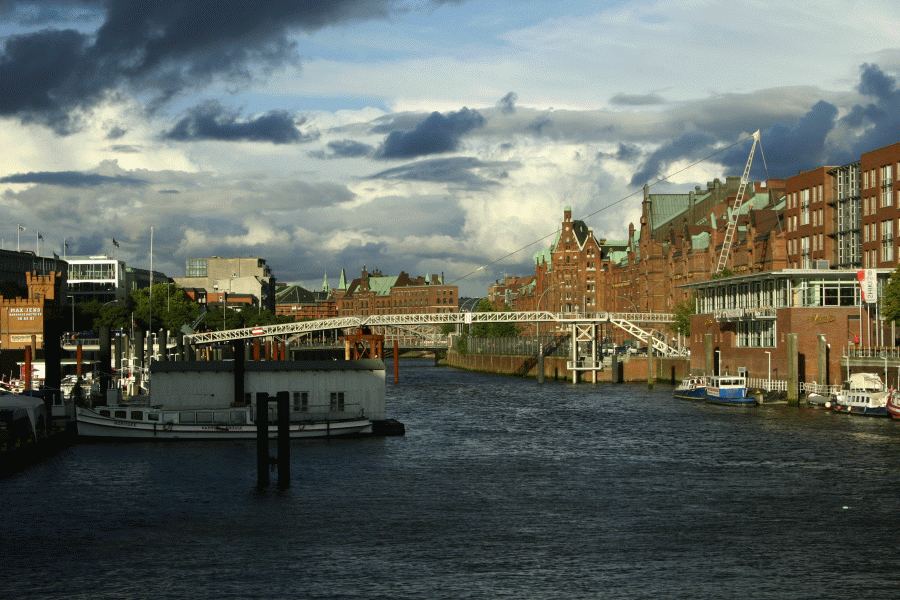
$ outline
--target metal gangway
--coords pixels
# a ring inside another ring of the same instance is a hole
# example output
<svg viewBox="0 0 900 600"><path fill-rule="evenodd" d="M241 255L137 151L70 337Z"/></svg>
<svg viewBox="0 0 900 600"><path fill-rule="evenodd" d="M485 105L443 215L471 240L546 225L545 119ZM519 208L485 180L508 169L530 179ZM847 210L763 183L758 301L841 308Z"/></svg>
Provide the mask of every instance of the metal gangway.
<svg viewBox="0 0 900 600"><path fill-rule="evenodd" d="M646 329L637 324L663 325L674 322L674 315L670 313L608 312L584 313L557 313L546 311L517 311L512 312L459 312L412 314L386 314L362 316L348 316L255 327L197 333L184 336L185 343L197 345L276 336L293 336L337 329L353 329L365 327L398 327L418 330L416 326L427 325L435 326L444 324L467 325L483 323L552 323L562 328L572 329L573 342L585 339L587 332L583 327L591 327L595 339L596 325L610 324L621 329L654 349L660 356L685 357L689 355L686 349L673 346L654 328ZM596 355L590 358L596 363Z"/></svg>

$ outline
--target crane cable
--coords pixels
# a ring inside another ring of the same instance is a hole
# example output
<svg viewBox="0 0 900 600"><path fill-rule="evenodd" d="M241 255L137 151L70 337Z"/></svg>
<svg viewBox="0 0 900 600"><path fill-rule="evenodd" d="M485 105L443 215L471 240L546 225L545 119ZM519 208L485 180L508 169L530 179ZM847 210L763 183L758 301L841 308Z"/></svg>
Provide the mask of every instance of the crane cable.
<svg viewBox="0 0 900 600"><path fill-rule="evenodd" d="M465 274L452 280L447 284L453 284L466 279L473 275L486 269L514 255L559 233L559 228L525 245L485 264L480 266ZM707 160L716 155L728 150L746 140L751 139L753 135L747 135L739 138L732 144L720 148L698 160L676 171L667 174L657 179L652 183L648 184L648 188L665 181ZM643 190L639 189L584 216L581 220L586 220L627 200ZM766 159L763 157L764 165ZM768 177L767 166L766 171Z"/></svg>

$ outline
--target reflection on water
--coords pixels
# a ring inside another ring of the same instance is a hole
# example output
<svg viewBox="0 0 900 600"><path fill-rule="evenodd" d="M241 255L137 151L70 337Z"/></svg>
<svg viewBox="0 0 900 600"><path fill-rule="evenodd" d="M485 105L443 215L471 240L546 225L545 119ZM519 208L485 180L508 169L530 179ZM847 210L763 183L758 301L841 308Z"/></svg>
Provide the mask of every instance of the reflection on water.
<svg viewBox="0 0 900 600"><path fill-rule="evenodd" d="M545 384L403 363L399 386L388 385L389 412L408 426L405 438L294 442L292 488L256 493L254 442L83 444L16 477L0 480L0 499L8 516L0 526L1 586L7 597L153 597L628 598L801 598L895 597L900 579L893 568L900 535L900 423L776 405L741 411L672 399L666 386Z"/></svg>

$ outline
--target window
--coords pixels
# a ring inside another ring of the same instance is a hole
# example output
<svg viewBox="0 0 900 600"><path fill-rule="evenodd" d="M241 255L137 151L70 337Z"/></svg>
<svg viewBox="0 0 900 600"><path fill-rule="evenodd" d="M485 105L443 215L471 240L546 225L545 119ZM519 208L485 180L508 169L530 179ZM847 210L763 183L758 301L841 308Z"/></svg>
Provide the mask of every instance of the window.
<svg viewBox="0 0 900 600"><path fill-rule="evenodd" d="M298 392L296 390L293 394L293 410L296 412L307 412L309 407L308 403L309 397L309 392L305 391Z"/></svg>
<svg viewBox="0 0 900 600"><path fill-rule="evenodd" d="M122 419L126 418L126 414L127 414L125 410L118 410L114 411L114 417L117 418L122 418Z"/></svg>
<svg viewBox="0 0 900 600"><path fill-rule="evenodd" d="M894 256L893 251L893 220L887 220L881 222L881 245L882 261L892 261Z"/></svg>
<svg viewBox="0 0 900 600"><path fill-rule="evenodd" d="M809 225L809 205L810 201L809 196L809 189L805 189L801 191L800 207L801 209L801 225Z"/></svg>
<svg viewBox="0 0 900 600"><path fill-rule="evenodd" d="M344 400L345 396L344 392L330 392L330 411L344 411Z"/></svg>
<svg viewBox="0 0 900 600"><path fill-rule="evenodd" d="M131 414L131 419L134 420L143 421L144 417L144 413L141 411L132 411Z"/></svg>

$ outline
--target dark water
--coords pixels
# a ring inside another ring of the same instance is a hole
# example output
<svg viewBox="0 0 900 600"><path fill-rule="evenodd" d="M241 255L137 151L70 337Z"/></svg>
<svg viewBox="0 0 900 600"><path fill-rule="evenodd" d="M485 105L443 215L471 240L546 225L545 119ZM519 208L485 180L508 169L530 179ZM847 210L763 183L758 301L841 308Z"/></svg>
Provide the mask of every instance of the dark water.
<svg viewBox="0 0 900 600"><path fill-rule="evenodd" d="M404 363L401 386L388 388L389 412L407 424L406 438L295 442L292 488L256 493L254 443L89 444L73 447L52 460L0 482L0 596L7 598L245 598L900 598L900 423L780 407L740 410L674 400L669 387L571 385L474 374Z"/></svg>

